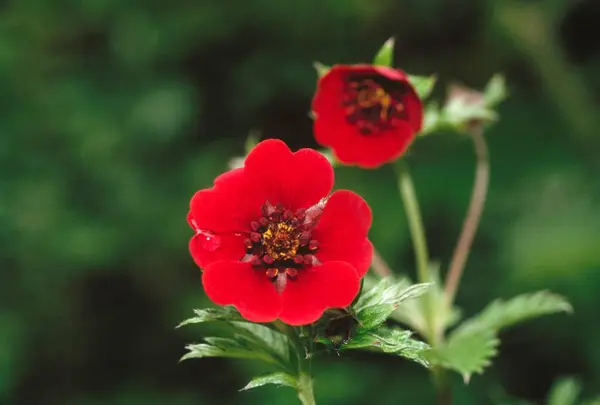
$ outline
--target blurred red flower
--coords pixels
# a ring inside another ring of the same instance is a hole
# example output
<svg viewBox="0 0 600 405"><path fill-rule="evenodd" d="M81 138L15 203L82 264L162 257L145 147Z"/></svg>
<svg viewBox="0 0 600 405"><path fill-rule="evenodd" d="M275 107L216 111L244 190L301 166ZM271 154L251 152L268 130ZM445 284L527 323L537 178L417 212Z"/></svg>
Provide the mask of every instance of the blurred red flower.
<svg viewBox="0 0 600 405"><path fill-rule="evenodd" d="M367 236L371 223L371 209L361 197L351 191L337 191L330 195L334 180L333 169L325 157L312 149L302 149L294 153L280 140L267 140L258 144L247 157L243 167L229 171L215 179L213 188L199 191L192 198L188 221L196 233L188 245L193 259L203 270L203 286L209 298L219 305L234 305L245 318L257 322L269 322L278 318L289 325L303 325L316 321L326 308L340 308L348 306L359 292L360 280L370 266L373 248Z"/></svg>
<svg viewBox="0 0 600 405"><path fill-rule="evenodd" d="M400 70L381 66L367 65L335 65L318 81L317 90L312 102L312 110L315 115L314 126L314 134L318 143L332 149L336 158L343 163L354 164L366 168L373 168L396 159L404 153L422 126L423 114L422 103L404 72Z"/></svg>

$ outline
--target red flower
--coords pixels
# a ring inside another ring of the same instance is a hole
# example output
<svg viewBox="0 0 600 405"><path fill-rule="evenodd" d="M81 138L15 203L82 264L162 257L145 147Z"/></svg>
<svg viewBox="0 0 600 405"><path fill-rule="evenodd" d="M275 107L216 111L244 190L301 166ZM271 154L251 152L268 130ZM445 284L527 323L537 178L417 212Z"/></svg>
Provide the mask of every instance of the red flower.
<svg viewBox="0 0 600 405"><path fill-rule="evenodd" d="M317 320L326 308L339 308L348 306L359 292L360 278L367 272L372 256L372 246L367 237L371 222L371 210L361 197L349 191L337 191L330 195L334 178L332 166L320 153L310 149L303 149L294 153L280 140L267 140L258 144L245 160L244 167L232 170L216 178L213 188L199 191L193 196L188 221L197 234L190 241L190 251L194 260L203 270L202 278L205 291L210 299L220 305L234 305L245 318L257 322L269 322L278 318L290 325L308 324Z"/></svg>
<svg viewBox="0 0 600 405"><path fill-rule="evenodd" d="M396 159L404 153L416 134L421 129L423 116L422 104L405 73L399 70L381 66L365 65L335 65L318 82L317 90L312 102L312 108L315 115L314 132L317 143L333 149L333 153L339 161L367 168L373 168Z"/></svg>

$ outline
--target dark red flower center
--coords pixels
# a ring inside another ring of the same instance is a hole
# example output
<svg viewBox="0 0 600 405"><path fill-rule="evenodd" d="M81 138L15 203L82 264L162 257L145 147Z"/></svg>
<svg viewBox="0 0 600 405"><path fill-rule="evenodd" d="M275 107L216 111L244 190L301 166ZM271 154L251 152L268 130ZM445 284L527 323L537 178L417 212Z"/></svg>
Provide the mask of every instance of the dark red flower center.
<svg viewBox="0 0 600 405"><path fill-rule="evenodd" d="M358 127L359 131L364 135L370 135L394 128L400 120L406 120L405 106L402 100L407 91L406 85L400 82L393 81L377 74L349 74L344 81L344 98L342 103L345 108L347 122Z"/></svg>
<svg viewBox="0 0 600 405"><path fill-rule="evenodd" d="M319 249L318 242L311 237L311 230L315 225L321 210L318 206L312 207L310 212L300 209L294 212L279 204L274 207L268 200L262 207L263 216L257 221L251 222L248 237L245 241L246 253L246 258L256 270L261 271L272 281L279 292L283 291L288 280L295 280L300 272L304 269L318 263L314 255Z"/></svg>

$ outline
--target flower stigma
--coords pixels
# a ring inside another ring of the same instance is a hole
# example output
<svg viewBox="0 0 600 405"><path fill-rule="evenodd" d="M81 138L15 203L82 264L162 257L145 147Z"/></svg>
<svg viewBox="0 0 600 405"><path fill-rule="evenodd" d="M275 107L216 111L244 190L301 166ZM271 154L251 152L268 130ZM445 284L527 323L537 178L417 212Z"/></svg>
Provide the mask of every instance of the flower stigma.
<svg viewBox="0 0 600 405"><path fill-rule="evenodd" d="M402 101L405 90L398 84L373 75L351 75L346 79L344 88L345 96L343 103L346 114L346 121L357 126L362 135L369 135L394 128L397 121L406 119L405 107Z"/></svg>

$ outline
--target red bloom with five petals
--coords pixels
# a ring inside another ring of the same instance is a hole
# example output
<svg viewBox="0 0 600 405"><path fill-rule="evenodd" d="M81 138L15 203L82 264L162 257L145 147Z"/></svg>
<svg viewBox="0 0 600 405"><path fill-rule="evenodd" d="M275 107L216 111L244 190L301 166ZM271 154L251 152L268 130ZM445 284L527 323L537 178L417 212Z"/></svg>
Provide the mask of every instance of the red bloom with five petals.
<svg viewBox="0 0 600 405"><path fill-rule="evenodd" d="M315 115L314 134L318 143L331 148L337 159L343 163L356 165L367 168L373 168L396 159L404 153L422 126L423 114L422 103L403 71L387 67L370 65L335 65L318 82L317 90L312 102L312 109Z"/></svg>
<svg viewBox="0 0 600 405"><path fill-rule="evenodd" d="M369 268L373 248L367 237L371 222L371 210L361 197L349 191L337 191L330 195L334 180L333 169L325 157L312 149L303 149L294 153L280 140L267 140L258 144L245 160L244 167L227 172L216 179L213 188L199 191L192 197L188 221L197 234L190 240L190 251L194 260L203 270L202 278L205 291L210 299L220 305L234 305L246 319L257 322L269 322L278 318L289 325L301 325L315 322L327 308L339 308L348 306L359 292L360 279Z"/></svg>

